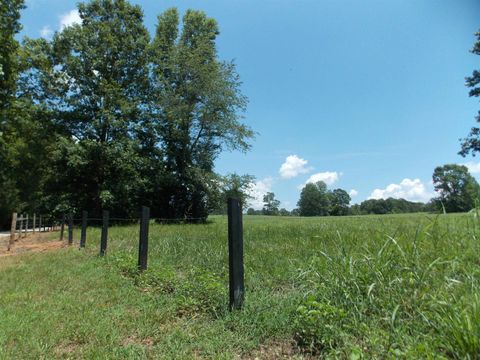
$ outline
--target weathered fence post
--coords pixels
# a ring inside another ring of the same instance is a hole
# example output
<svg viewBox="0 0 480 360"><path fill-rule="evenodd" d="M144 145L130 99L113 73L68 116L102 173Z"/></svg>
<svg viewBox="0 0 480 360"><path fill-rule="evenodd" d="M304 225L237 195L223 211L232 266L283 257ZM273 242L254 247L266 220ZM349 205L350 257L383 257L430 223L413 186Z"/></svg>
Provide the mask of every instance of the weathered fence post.
<svg viewBox="0 0 480 360"><path fill-rule="evenodd" d="M85 247L86 237L87 223L88 213L87 211L83 211L82 214L81 233L80 244L80 248L84 248Z"/></svg>
<svg viewBox="0 0 480 360"><path fill-rule="evenodd" d="M61 226L60 235L60 241L63 241L64 237L64 232L65 218L65 214L62 214Z"/></svg>
<svg viewBox="0 0 480 360"><path fill-rule="evenodd" d="M36 230L36 215L34 212L33 217L33 227L32 225L33 230L33 234L35 234Z"/></svg>
<svg viewBox="0 0 480 360"><path fill-rule="evenodd" d="M109 211L105 210L103 210L102 217L103 222L102 225L101 239L100 246L100 256L105 256L107 247L108 230L109 222Z"/></svg>
<svg viewBox="0 0 480 360"><path fill-rule="evenodd" d="M39 232L42 232L42 215L40 215L39 218Z"/></svg>
<svg viewBox="0 0 480 360"><path fill-rule="evenodd" d="M229 287L230 309L239 309L243 306L245 289L244 288L244 275L243 252L243 231L242 210L242 206L239 200L234 198L228 198L228 237L229 259Z"/></svg>
<svg viewBox="0 0 480 360"><path fill-rule="evenodd" d="M11 230L9 242L8 247L8 251L10 251L11 247L14 243L15 241L17 218L17 214L15 211L12 215Z"/></svg>
<svg viewBox="0 0 480 360"><path fill-rule="evenodd" d="M150 210L147 206L142 206L140 226L139 250L138 265L139 271L143 271L147 269L148 252L148 240L149 226Z"/></svg>
<svg viewBox="0 0 480 360"><path fill-rule="evenodd" d="M18 219L19 223L19 235L17 240L21 238L22 237L23 225L23 216L25 215L21 214L20 213L20 218Z"/></svg>
<svg viewBox="0 0 480 360"><path fill-rule="evenodd" d="M73 244L73 215L71 212L69 216L68 231L68 244L71 245Z"/></svg>
<svg viewBox="0 0 480 360"><path fill-rule="evenodd" d="M28 214L26 216L25 225L24 232L24 236L22 237L26 237L27 235L28 228L29 218Z"/></svg>

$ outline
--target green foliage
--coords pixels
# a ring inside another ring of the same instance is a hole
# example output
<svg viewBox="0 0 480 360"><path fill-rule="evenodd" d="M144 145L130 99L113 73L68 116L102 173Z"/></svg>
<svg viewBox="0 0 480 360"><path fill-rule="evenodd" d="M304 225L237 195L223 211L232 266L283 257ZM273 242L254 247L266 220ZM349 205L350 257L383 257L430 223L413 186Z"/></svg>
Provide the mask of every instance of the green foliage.
<svg viewBox="0 0 480 360"><path fill-rule="evenodd" d="M9 0L1 4L0 37L3 45L0 54L1 75L0 118L0 178L5 185L0 191L0 226L6 223L13 210L53 212L87 209L92 216L99 216L102 208L108 208L117 216L133 216L141 205L150 206L153 217L205 219L212 210L218 208L226 193L235 192L246 200L245 189L252 177L228 178L232 185L219 192L219 176L214 173L214 162L223 150L248 150L253 131L241 122L247 101L240 91L240 80L233 64L218 60L215 42L219 31L215 20L198 11L187 10L180 25L178 10L170 9L160 16L153 40L143 23L143 13L140 7L125 0L94 0L77 5L82 23L69 26L56 33L52 40L26 38L20 49L13 36L20 30L19 14L24 2Z"/></svg>
<svg viewBox="0 0 480 360"><path fill-rule="evenodd" d="M434 211L439 210L434 207L430 206L420 202L414 202L408 201L404 199L398 199L390 198L386 199L368 199L359 204L351 206L351 213L354 215L377 214L387 214L408 213L412 213L430 211Z"/></svg>
<svg viewBox="0 0 480 360"><path fill-rule="evenodd" d="M245 110L247 100L240 92L240 82L233 63L220 62L217 58L215 41L219 31L215 20L207 17L203 12L188 10L183 18L181 28L177 9L170 9L158 17L156 35L151 46L153 77L151 84L151 103L153 110L149 116L152 127L158 135L165 161L165 168L171 180L162 188L169 201L169 213L174 217L206 217L212 205L208 201L216 184L210 181L208 176L213 170L214 161L223 149L231 149L245 151L249 148L247 140L253 136L251 129L241 123L239 114Z"/></svg>
<svg viewBox="0 0 480 360"><path fill-rule="evenodd" d="M282 216L291 216L291 212L290 212L286 209L285 208L281 208L279 211L279 215Z"/></svg>
<svg viewBox="0 0 480 360"><path fill-rule="evenodd" d="M45 113L39 105L34 103L30 97L25 95L22 88L19 84L21 72L25 65L25 55L14 36L21 30L20 20L20 11L24 8L23 1L13 0L1 1L0 8L0 41L2 45L0 51L0 179L2 185L0 189L0 228L9 225L12 212L41 210L45 180L49 173L49 169L46 165L51 148L52 130L51 122L45 117Z"/></svg>
<svg viewBox="0 0 480 360"><path fill-rule="evenodd" d="M466 166L454 164L449 164L435 168L433 175L433 181L435 189L440 195L437 200L441 202L446 212L463 212L468 211L475 207L475 201L479 199L480 189L479 185L473 176L468 172L468 168Z"/></svg>
<svg viewBox="0 0 480 360"><path fill-rule="evenodd" d="M312 352L319 353L323 351L327 352L335 349L341 345L343 324L345 323L346 312L331 305L317 302L313 296L310 296L303 305L299 306L296 312L295 325L297 342L302 347L306 348Z"/></svg>
<svg viewBox="0 0 480 360"><path fill-rule="evenodd" d="M138 153L138 141L133 137L136 127L140 125L142 101L147 87L147 73L149 35L142 22L143 15L139 6L134 6L125 1L112 1L106 0L80 4L79 9L82 24L68 27L54 37L51 50L54 61L52 70L60 76L49 76L50 82L64 88L64 92L51 95L55 99L51 110L58 114L57 123L66 133L55 152L54 163L56 172L61 175L51 179L50 192L58 200L66 193L68 203L88 210L93 214L99 214L102 207L107 207L121 215L130 214L131 204L139 195L142 179L137 176L142 160Z"/></svg>
<svg viewBox="0 0 480 360"><path fill-rule="evenodd" d="M476 153L480 151L480 128L474 126L466 139L462 139L461 150L459 154L465 157L470 153L471 153L475 156ZM469 95L471 97L480 97L480 71L475 69L470 77L466 77L466 86L470 88ZM480 55L480 31L475 34L476 36L476 41L472 50L471 51L473 54ZM476 117L476 121L480 123L480 111Z"/></svg>
<svg viewBox="0 0 480 360"><path fill-rule="evenodd" d="M2 44L0 48L0 126L2 126L8 120L9 112L8 106L10 106L15 94L18 71L17 53L18 47L18 43L14 36L22 29L19 21L20 17L20 12L24 7L24 0L3 0L0 4L0 43ZM0 127L0 134L3 129Z"/></svg>
<svg viewBox="0 0 480 360"><path fill-rule="evenodd" d="M212 203L215 203L213 214L227 214L227 202L228 198L235 198L240 200L243 208L246 208L251 197L249 192L254 181L255 177L251 175L239 175L235 173L224 176L219 176L218 183L218 194L216 199L212 197Z"/></svg>
<svg viewBox="0 0 480 360"><path fill-rule="evenodd" d="M329 193L330 201L330 209L329 214L335 216L348 215L349 211L349 206L351 199L349 194L345 190L341 189L335 189Z"/></svg>
<svg viewBox="0 0 480 360"><path fill-rule="evenodd" d="M311 183L306 184L304 188L302 189L299 200L297 204L299 208L301 216L323 216L328 215L328 210L330 205L328 193L326 183L320 181L315 184Z"/></svg>
<svg viewBox="0 0 480 360"><path fill-rule="evenodd" d="M279 211L280 201L276 199L275 198L275 194L272 192L267 192L263 197L263 198L264 205L262 211L263 215L279 215Z"/></svg>
<svg viewBox="0 0 480 360"><path fill-rule="evenodd" d="M305 185L301 192L300 198L297 204L300 216L320 216L335 215L333 216L346 215L349 213L349 204L351 200L350 196L345 190L341 189L328 190L326 184L322 181L320 181L315 184L309 183Z"/></svg>
<svg viewBox="0 0 480 360"><path fill-rule="evenodd" d="M460 306L456 303L443 303L437 319L440 329L443 333L444 343L445 348L449 355L456 358L473 359L478 359L480 355L480 298L476 293L468 304L460 301Z"/></svg>

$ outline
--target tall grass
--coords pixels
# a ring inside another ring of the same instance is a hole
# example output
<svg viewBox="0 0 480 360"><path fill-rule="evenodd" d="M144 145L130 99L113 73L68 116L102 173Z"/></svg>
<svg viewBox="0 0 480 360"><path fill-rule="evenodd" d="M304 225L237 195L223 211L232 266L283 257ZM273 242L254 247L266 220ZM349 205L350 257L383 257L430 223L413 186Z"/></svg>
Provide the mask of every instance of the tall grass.
<svg viewBox="0 0 480 360"><path fill-rule="evenodd" d="M305 357L312 356L342 358L480 358L479 249L479 219L472 214L431 216L424 214L405 215L317 218L244 217L246 291L245 309L230 313L227 307L228 262L226 217L214 217L211 223L203 225L164 225L152 223L150 230L149 270L142 274L136 272L138 226L113 227L110 231L107 258L97 258L100 228L89 228L86 251L69 249L55 253L32 255L10 260L10 266L0 267L0 357L36 358L41 357L155 358L212 358L255 357L256 349L280 342L292 347L291 356ZM68 302L76 298L77 307ZM84 312L97 314L83 317Z"/></svg>

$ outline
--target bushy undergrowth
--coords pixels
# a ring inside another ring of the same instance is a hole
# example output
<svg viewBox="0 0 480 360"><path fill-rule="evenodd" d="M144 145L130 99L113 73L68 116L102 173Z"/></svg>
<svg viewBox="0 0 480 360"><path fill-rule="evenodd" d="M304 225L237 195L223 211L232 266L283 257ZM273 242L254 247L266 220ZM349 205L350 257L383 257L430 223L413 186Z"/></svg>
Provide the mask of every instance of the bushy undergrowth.
<svg viewBox="0 0 480 360"><path fill-rule="evenodd" d="M116 268L125 276L132 279L135 285L139 287L142 291L151 293L160 296L170 295L177 308L177 316L183 316L192 317L204 315L208 315L214 318L221 316L225 309L225 299L227 295L225 279L206 269L192 268L188 269L187 272L177 273L171 268L161 266L157 263L150 264L149 268L143 272L139 272L132 254L119 253L110 259L111 264Z"/></svg>
<svg viewBox="0 0 480 360"><path fill-rule="evenodd" d="M432 216L418 214L408 215L302 219L290 218L246 217L244 229L246 289L246 299L243 311L230 312L228 308L228 267L226 218L216 216L209 225L167 225L151 224L149 266L147 271L139 273L136 267L138 228L131 226L111 228L107 257L100 260L96 255L100 229L89 228L86 252L71 251L66 259L50 255L59 265L58 275L78 269L72 279L79 283L88 276L79 269L90 269L101 284L102 276L119 276L106 295L117 292L119 284L125 289L134 288L118 307L118 316L137 321L139 310L143 319L136 331L153 345L138 345L135 351L143 349L145 357L216 358L249 357L263 343L296 343L287 356L360 359L379 358L441 358L478 359L480 351L480 268L479 219L471 214ZM40 269L47 276L58 276L48 270L52 265L38 255L34 263L4 270L0 285L6 289L0 296L8 320L0 325L1 355L12 355L10 344L22 342L22 337L9 326L30 316L23 309L8 313L8 305L19 297L6 279L13 278L20 287L32 280L27 275ZM88 336L79 354L115 353L118 345L107 340L101 349ZM35 301L48 301L57 291L51 283L31 287L43 295ZM99 289L89 289L86 294L93 304L100 302ZM102 337L95 323L91 323L91 337ZM77 321L70 312L62 317ZM124 336L133 331L126 326ZM119 325L117 320L104 327ZM26 325L24 332L33 331Z"/></svg>

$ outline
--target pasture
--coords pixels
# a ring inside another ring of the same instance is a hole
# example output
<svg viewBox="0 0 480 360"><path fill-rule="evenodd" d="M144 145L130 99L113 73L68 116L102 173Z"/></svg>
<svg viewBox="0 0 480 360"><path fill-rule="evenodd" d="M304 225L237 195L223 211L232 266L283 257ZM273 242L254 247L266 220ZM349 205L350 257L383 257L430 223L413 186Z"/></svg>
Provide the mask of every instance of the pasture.
<svg viewBox="0 0 480 360"><path fill-rule="evenodd" d="M0 358L36 359L65 358L111 359L132 358L199 358L343 358L347 359L378 358L477 358L480 351L480 300L479 296L480 264L480 221L472 214L452 214L444 215L411 214L401 215L308 218L244 216L244 239L246 299L243 310L230 312L228 308L228 275L227 218L220 216L210 217L210 223L201 225L180 225L150 224L149 269L143 274L137 274L138 225L115 226L110 229L107 255L104 259L98 256L101 227L88 227L86 249L78 250L79 229L75 230L75 246L62 249L0 258ZM57 240L58 234L52 233L51 238Z"/></svg>

